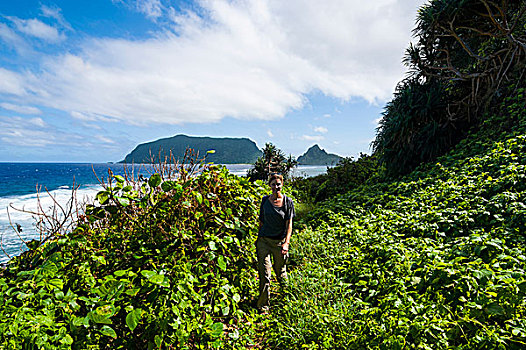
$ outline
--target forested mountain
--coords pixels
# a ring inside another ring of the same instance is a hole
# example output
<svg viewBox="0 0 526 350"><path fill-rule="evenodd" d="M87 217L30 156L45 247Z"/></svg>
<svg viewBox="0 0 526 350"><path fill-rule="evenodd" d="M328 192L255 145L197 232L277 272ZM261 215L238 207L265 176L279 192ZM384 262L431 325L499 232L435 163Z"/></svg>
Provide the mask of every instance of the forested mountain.
<svg viewBox="0 0 526 350"><path fill-rule="evenodd" d="M207 156L207 161L213 162L217 164L240 164L253 163L262 153L253 141L247 138L223 138L201 137L194 137L183 135L177 135L175 136L141 144L136 147L131 153L129 153L121 163L158 163L159 155L162 161L172 153L175 160L182 162L187 148L193 149L194 151L199 153L199 157ZM209 150L213 150L216 152L207 154Z"/></svg>
<svg viewBox="0 0 526 350"><path fill-rule="evenodd" d="M299 156L297 160L299 165L335 165L343 158L337 155L328 153L324 150L320 148L316 143L315 145L309 148L303 155Z"/></svg>

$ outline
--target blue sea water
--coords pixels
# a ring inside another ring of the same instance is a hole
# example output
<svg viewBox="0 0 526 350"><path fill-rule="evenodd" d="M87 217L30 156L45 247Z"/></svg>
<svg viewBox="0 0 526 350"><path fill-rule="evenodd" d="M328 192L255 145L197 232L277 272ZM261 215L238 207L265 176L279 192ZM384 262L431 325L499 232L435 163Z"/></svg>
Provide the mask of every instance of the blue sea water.
<svg viewBox="0 0 526 350"><path fill-rule="evenodd" d="M77 197L80 202L92 202L95 194L102 188L98 179L108 179L108 168L116 175L123 175L126 170L129 174L132 170L135 176L142 175L147 177L155 171L148 165L136 165L132 167L121 164L55 163L0 163L0 263L5 263L12 256L19 254L26 249L22 240L40 239L35 223L35 219L26 211L36 211L39 198L43 209L50 208L54 201L64 204L70 199L73 185L78 186ZM314 176L326 172L327 166L300 166L294 170L294 176ZM241 176L245 175L250 166L249 164L225 165L232 173ZM13 227L21 227L21 232L17 233Z"/></svg>

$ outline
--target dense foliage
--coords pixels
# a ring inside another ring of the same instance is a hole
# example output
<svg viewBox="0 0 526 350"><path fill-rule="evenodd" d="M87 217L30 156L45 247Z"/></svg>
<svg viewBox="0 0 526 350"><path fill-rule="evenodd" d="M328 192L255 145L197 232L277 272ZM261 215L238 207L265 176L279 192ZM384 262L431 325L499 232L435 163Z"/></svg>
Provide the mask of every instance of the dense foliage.
<svg viewBox="0 0 526 350"><path fill-rule="evenodd" d="M301 199L326 200L303 208L300 202L291 247L289 282L284 292L272 297L271 315L265 319L250 312L248 304L256 292L253 243L262 188L257 183L231 175L223 167L211 166L193 177L181 166L177 179L156 172L146 181L136 182L117 176L97 195L98 205L89 206L74 232L31 246L29 251L11 261L0 274L0 348L11 349L201 349L205 348L340 349L524 349L526 344L526 91L523 80L525 1L434 0L420 10L416 33L420 42L407 53L415 73L399 85L394 100L389 103L375 144L377 155L344 160L325 175L293 183ZM264 179L274 170L286 174L293 163L271 144L267 144L250 177ZM377 156L392 174L407 173L419 164L434 159L402 177L386 179L379 174Z"/></svg>
<svg viewBox="0 0 526 350"><path fill-rule="evenodd" d="M247 177L252 180L261 180L266 181L271 173L280 173L285 179L289 178L289 173L297 164L297 162L291 155L287 158L283 152L271 143L266 143L263 149L263 155L257 159L252 168L248 170Z"/></svg>
<svg viewBox="0 0 526 350"><path fill-rule="evenodd" d="M374 152L380 155L380 159L384 162L389 173L394 174L404 173L415 168L420 164L436 158L441 155L464 136L465 128L463 121L452 118L447 112L446 89L443 84L435 80L423 82L418 79L407 79L397 86L393 100L386 105L383 117L380 122L377 136L373 143Z"/></svg>
<svg viewBox="0 0 526 350"><path fill-rule="evenodd" d="M409 47L405 60L410 70L408 78L399 83L392 101L387 104L373 147L388 171L395 175L408 173L422 163L433 160L448 151L463 138L470 129L483 121L486 114L494 114L493 108L509 85L524 80L526 68L526 2L509 0L497 2L482 0L432 0L419 10L416 27L414 31L417 42Z"/></svg>
<svg viewBox="0 0 526 350"><path fill-rule="evenodd" d="M430 349L524 349L526 341L526 91L520 88L515 96L505 99L500 107L500 113L486 119L484 126L461 142L452 152L401 180L364 186L326 201L305 220L306 226L293 240L291 255L295 266L290 275L289 293L274 309L274 321L267 329L269 347L283 349L295 348L324 349L398 349L407 348Z"/></svg>
<svg viewBox="0 0 526 350"><path fill-rule="evenodd" d="M244 349L253 345L257 340L250 315L240 309L256 291L253 265L254 249L254 233L261 188L229 173L225 168L212 166L192 178L183 167L177 180L164 180L159 173L153 174L147 182L129 182L119 175L97 195L98 205L88 207L84 218L72 233L50 241L10 261L6 270L0 272L0 349L83 349L222 348L227 347Z"/></svg>
<svg viewBox="0 0 526 350"><path fill-rule="evenodd" d="M356 161L351 157L342 158L336 166L328 168L326 173L314 177L293 179L292 187L297 190L296 196L304 202L310 202L312 203L322 201L342 193L345 193L365 183L373 178L378 176L379 170L378 163L375 156L371 156L364 154L360 154L360 156Z"/></svg>

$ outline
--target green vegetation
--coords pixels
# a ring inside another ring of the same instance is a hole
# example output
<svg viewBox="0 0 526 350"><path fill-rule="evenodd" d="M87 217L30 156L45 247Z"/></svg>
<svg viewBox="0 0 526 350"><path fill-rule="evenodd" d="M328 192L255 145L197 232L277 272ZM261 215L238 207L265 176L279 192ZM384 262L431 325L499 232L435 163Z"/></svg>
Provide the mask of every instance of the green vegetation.
<svg viewBox="0 0 526 350"><path fill-rule="evenodd" d="M207 161L219 164L252 164L262 154L254 142L246 138L223 138L201 137L192 137L184 135L177 135L172 137L161 139L139 145L120 162L129 164L136 163L150 163L155 164L166 161L174 163L189 162L190 160L185 158L185 153L187 149L192 149L201 156L207 155ZM214 153L206 153L213 149Z"/></svg>
<svg viewBox="0 0 526 350"><path fill-rule="evenodd" d="M277 173L282 174L285 179L287 179L291 170L297 165L297 161L290 155L286 159L284 152L271 143L266 143L263 151L263 155L257 159L252 168L248 170L247 177L252 180L263 180L265 183L271 173Z"/></svg>
<svg viewBox="0 0 526 350"><path fill-rule="evenodd" d="M34 244L33 249L10 261L8 268L0 273L0 349L83 349L222 348L226 347L244 349L253 345L259 336L254 332L252 317L242 309L257 290L253 264L255 254L253 240L261 189L244 179L230 174L226 168L203 165L190 176L188 167L180 167L178 180L163 179L163 172L153 174L147 182L135 182L116 175L97 196L98 205L88 207L77 228L68 235L54 238L42 245Z"/></svg>
<svg viewBox="0 0 526 350"><path fill-rule="evenodd" d="M397 349L408 348L431 349L523 349L526 345L526 237L523 232L526 225L526 107L525 90L520 90L517 96L507 99L502 106L502 114L487 119L484 128L472 134L447 155L402 179L363 186L324 202L303 219L304 227L294 236L291 251L293 263L288 292L273 310L273 321L266 330L269 348L350 349ZM512 132L504 132L501 126L503 118L515 125Z"/></svg>
<svg viewBox="0 0 526 350"><path fill-rule="evenodd" d="M308 178L298 178L293 180L293 186L297 191L296 196L304 202L318 202L349 191L352 189L364 184L378 174L378 163L376 157L360 154L360 157L355 161L352 157L342 158L335 167L327 168L327 173Z"/></svg>
<svg viewBox="0 0 526 350"><path fill-rule="evenodd" d="M393 100L387 104L373 147L388 171L394 175L408 173L421 163L431 161L444 154L465 137L468 131L482 122L488 114L494 114L492 107L497 105L510 83L523 81L526 64L526 5L524 1L506 1L494 2L483 0L454 1L448 0L433 0L419 10L414 34L418 42L407 50L405 62L409 69L409 76L398 85Z"/></svg>
<svg viewBox="0 0 526 350"><path fill-rule="evenodd" d="M343 159L343 158L337 155L328 153L322 149L316 144L308 149L304 154L298 157L297 161L299 165L336 165L339 161Z"/></svg>
<svg viewBox="0 0 526 350"><path fill-rule="evenodd" d="M265 186L230 174L223 167L204 165L178 168L178 178L164 176L173 172L164 165L145 182L114 176L71 233L32 243L29 251L12 260L0 276L0 349L247 349L522 349L526 347L526 94L524 71L525 2L503 2L434 0L420 10L416 33L419 43L407 53L415 74L400 84L392 102L388 104L375 143L375 155L346 158L324 176L293 181L291 191L297 206L287 287L272 297L271 316L256 315L250 304L256 293L254 253L258 206ZM268 143L250 178L266 179L270 171L288 172L292 163L274 146Z"/></svg>

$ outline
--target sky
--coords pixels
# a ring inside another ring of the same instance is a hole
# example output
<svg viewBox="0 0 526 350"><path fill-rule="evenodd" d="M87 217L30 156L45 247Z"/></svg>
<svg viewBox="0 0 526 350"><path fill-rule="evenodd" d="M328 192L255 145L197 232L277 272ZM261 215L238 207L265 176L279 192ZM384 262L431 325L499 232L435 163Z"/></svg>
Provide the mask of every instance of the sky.
<svg viewBox="0 0 526 350"><path fill-rule="evenodd" d="M418 8L424 4L423 0L112 0L67 0L0 0L0 162L115 162L121 160L138 144L176 135L250 138L261 148L269 141L286 153L298 157L315 143L328 152L348 157L357 157L360 152L369 153L383 109L406 70L401 61L410 42Z"/></svg>

